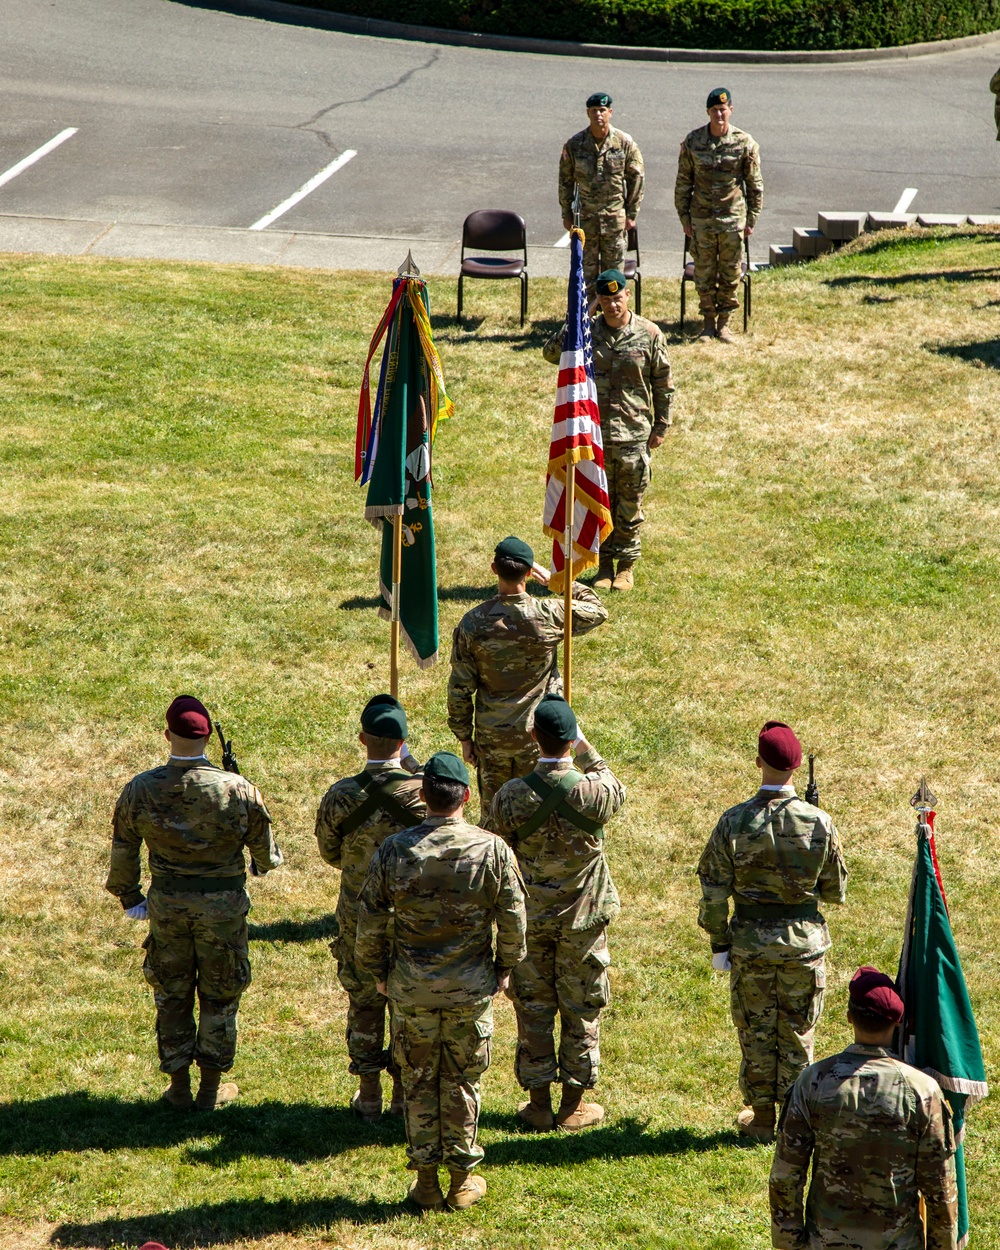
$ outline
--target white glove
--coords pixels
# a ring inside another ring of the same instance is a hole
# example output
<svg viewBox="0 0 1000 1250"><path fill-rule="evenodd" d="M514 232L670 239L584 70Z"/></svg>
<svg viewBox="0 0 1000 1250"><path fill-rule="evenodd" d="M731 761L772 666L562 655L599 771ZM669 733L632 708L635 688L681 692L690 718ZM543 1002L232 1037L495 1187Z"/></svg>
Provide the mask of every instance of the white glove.
<svg viewBox="0 0 1000 1250"><path fill-rule="evenodd" d="M730 971L732 967L730 956L730 951L724 951L713 954L711 962L713 970L724 972Z"/></svg>
<svg viewBox="0 0 1000 1250"><path fill-rule="evenodd" d="M404 740L401 747L400 754L401 759L414 758L411 753L406 741Z"/></svg>
<svg viewBox="0 0 1000 1250"><path fill-rule="evenodd" d="M147 903L145 899L142 902L130 908L126 909L125 914L130 920L139 921L148 919Z"/></svg>

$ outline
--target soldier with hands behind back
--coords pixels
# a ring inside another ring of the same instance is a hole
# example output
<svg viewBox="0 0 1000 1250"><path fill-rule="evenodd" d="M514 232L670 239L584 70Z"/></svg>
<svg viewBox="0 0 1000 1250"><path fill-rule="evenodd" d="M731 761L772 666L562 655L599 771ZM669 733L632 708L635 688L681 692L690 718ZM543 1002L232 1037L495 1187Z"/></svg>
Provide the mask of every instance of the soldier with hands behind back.
<svg viewBox="0 0 1000 1250"><path fill-rule="evenodd" d="M760 732L756 763L763 776L756 796L724 812L709 840L698 866L702 897L697 923L710 935L713 968L730 971L731 1009L741 1048L740 1089L748 1106L738 1117L739 1132L758 1140L772 1140L776 1106L813 1056L814 1029L821 1013L825 983L825 952L832 943L818 903L844 903L847 874L837 832L828 814L797 797L791 777L802 761L801 747L795 733L784 722L768 721ZM733 915L729 916L729 898L734 900Z"/></svg>
<svg viewBox="0 0 1000 1250"><path fill-rule="evenodd" d="M393 1007L393 1051L403 1077L409 1167L418 1173L408 1195L422 1209L467 1208L486 1194L486 1181L474 1172L484 1153L477 1142L480 1076L489 1067L494 995L507 985L512 968L524 957L526 916L521 880L513 854L501 839L463 820L463 807L470 797L468 771L460 758L448 752L438 752L425 764L421 794L428 810L424 822L384 840L373 857L361 892L356 955L358 966L374 979ZM443 1165L451 1175L447 1197L440 1188L439 1166ZM394 964L390 959L389 920L393 923Z"/></svg>
<svg viewBox="0 0 1000 1250"><path fill-rule="evenodd" d="M215 767L204 754L212 726L205 706L193 696L181 695L167 708L165 736L170 745L169 762L134 777L123 789L114 811L111 862L106 888L119 899L129 918L150 920L143 973L153 990L160 1069L172 1078L163 1098L178 1109L214 1110L238 1097L238 1086L220 1079L233 1066L237 1039L237 1014L240 1000L251 979L246 916L251 906L246 890L246 847L260 876L281 865L282 858L271 833L270 816L256 787L242 776ZM146 843L151 877L148 898L142 894L140 849ZM190 1070L194 1062L202 1073L196 1098L192 1098ZM197 1024L193 1013L196 994L200 1008Z"/></svg>
<svg viewBox="0 0 1000 1250"><path fill-rule="evenodd" d="M349 999L346 1037L350 1072L359 1077L359 1086L350 1106L365 1120L376 1121L382 1113L381 1071L388 1068L392 1081L390 1114L403 1114L403 1093L398 1070L385 1046L386 1000L377 990L374 979L358 969L355 952L360 890L372 855L385 838L423 819L426 808L420 796L422 778L413 775L417 763L406 749L407 723L402 705L390 695L377 695L362 710L359 738L368 758L363 772L335 782L323 797L316 817L315 834L323 861L341 870L341 886L336 911L338 934L331 948L336 954L339 980Z"/></svg>
<svg viewBox="0 0 1000 1250"><path fill-rule="evenodd" d="M526 883L528 924L527 957L513 969L511 995L519 1022L515 1074L531 1100L519 1106L519 1118L537 1130L560 1127L574 1132L601 1122L605 1112L599 1104L583 1102L584 1094L598 1082L600 1013L610 1002L607 927L621 909L604 853L604 824L623 806L626 791L596 751L581 735L572 709L561 696L546 695L537 706L532 734L543 752L533 772L523 779L507 781L494 797L487 825L511 844ZM554 1081L562 1082L562 1097L558 1115L553 1116L550 1089ZM557 1062L554 1034L557 1015L562 1025Z"/></svg>

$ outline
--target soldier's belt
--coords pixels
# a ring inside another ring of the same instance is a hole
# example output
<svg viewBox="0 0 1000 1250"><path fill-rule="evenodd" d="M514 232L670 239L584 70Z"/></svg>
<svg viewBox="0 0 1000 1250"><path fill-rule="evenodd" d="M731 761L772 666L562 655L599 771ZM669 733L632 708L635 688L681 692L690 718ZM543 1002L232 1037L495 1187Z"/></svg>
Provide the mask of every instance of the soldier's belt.
<svg viewBox="0 0 1000 1250"><path fill-rule="evenodd" d="M241 889L246 885L246 874L234 876L182 876L153 874L150 887L168 893L191 893L200 894Z"/></svg>
<svg viewBox="0 0 1000 1250"><path fill-rule="evenodd" d="M795 905L783 904L754 904L737 901L735 905L735 918L743 920L774 921L807 919L820 920L818 905L814 902Z"/></svg>

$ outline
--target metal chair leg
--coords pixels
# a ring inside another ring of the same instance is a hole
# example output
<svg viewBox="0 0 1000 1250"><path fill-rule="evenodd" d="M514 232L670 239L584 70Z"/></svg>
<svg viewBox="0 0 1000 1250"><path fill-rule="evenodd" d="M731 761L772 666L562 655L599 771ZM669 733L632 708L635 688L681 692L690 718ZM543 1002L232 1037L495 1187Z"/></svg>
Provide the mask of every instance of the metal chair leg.
<svg viewBox="0 0 1000 1250"><path fill-rule="evenodd" d="M523 330L527 309L527 283L526 274L522 273L520 284L520 325Z"/></svg>
<svg viewBox="0 0 1000 1250"><path fill-rule="evenodd" d="M684 334L684 329L686 314L686 278L682 275L680 295L680 319L678 328L680 333Z"/></svg>
<svg viewBox="0 0 1000 1250"><path fill-rule="evenodd" d="M462 319L463 301L463 276L460 274L458 281L457 310L457 319L460 323Z"/></svg>
<svg viewBox="0 0 1000 1250"><path fill-rule="evenodd" d="M641 275L637 270L635 277L636 304L635 308L636 314L641 316L642 310L642 298Z"/></svg>

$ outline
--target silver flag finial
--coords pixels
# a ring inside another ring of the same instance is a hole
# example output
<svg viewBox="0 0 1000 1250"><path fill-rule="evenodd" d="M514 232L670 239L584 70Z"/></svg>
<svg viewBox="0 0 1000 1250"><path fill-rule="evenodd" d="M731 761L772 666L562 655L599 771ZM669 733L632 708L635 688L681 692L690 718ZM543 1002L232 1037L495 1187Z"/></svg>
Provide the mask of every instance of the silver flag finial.
<svg viewBox="0 0 1000 1250"><path fill-rule="evenodd" d="M409 248L406 259L397 271L397 276L402 277L408 276L415 277L420 277L420 271L413 259L412 252Z"/></svg>
<svg viewBox="0 0 1000 1250"><path fill-rule="evenodd" d="M936 809L938 800L928 786L925 777L921 777L920 786L910 801L911 806L920 811L926 811Z"/></svg>

